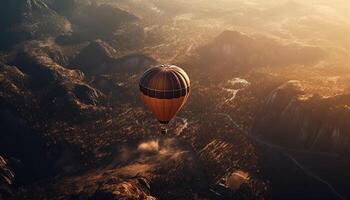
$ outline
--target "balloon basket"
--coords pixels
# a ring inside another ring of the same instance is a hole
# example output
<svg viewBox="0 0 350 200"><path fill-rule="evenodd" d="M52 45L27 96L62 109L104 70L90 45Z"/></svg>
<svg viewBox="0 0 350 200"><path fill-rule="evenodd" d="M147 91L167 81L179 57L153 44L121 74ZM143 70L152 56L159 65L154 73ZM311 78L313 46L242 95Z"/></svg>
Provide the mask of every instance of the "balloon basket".
<svg viewBox="0 0 350 200"><path fill-rule="evenodd" d="M166 135L168 131L167 128L163 127L161 129L161 133L162 135Z"/></svg>

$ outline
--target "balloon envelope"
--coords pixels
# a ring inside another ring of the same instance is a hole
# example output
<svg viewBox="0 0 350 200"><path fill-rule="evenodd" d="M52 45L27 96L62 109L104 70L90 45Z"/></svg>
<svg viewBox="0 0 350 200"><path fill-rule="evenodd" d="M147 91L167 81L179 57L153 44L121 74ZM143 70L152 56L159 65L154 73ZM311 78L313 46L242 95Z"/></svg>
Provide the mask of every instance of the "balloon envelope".
<svg viewBox="0 0 350 200"><path fill-rule="evenodd" d="M187 100L190 90L190 80L188 76L184 70L176 66L172 65L160 65L146 70L141 78L139 83L140 91L141 98L148 108L153 113L160 123L164 124L168 124L169 122L183 106Z"/></svg>

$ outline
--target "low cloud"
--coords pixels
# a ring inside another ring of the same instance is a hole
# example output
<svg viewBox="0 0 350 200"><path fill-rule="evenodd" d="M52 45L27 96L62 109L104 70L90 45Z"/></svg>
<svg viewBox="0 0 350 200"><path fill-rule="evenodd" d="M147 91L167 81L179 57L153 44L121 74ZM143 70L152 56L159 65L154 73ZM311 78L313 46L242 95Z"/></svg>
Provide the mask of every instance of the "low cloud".
<svg viewBox="0 0 350 200"><path fill-rule="evenodd" d="M152 153L158 152L160 147L159 146L159 141L157 140L153 140L145 142L139 144L137 150L140 152L147 152L145 153L154 152Z"/></svg>

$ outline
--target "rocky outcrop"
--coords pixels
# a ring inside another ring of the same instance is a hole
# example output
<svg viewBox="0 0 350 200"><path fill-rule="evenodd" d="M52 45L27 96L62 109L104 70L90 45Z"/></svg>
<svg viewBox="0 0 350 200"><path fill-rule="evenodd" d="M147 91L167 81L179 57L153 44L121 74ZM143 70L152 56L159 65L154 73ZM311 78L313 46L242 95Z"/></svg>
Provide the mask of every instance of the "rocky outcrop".
<svg viewBox="0 0 350 200"><path fill-rule="evenodd" d="M73 60L72 65L77 67L85 73L88 74L97 74L105 72L112 64L117 55L117 51L115 49L105 42L101 40L97 40L90 42L90 44L81 50L77 57Z"/></svg>
<svg viewBox="0 0 350 200"><path fill-rule="evenodd" d="M137 178L124 181L119 180L115 178L111 179L107 182L101 185L99 188L91 198L91 200L104 200L127 199L150 200L156 200L156 198L151 196L150 193L150 186L148 180L147 180L143 178Z"/></svg>
<svg viewBox="0 0 350 200"><path fill-rule="evenodd" d="M266 139L273 142L287 147L303 149L315 151L321 151L345 154L350 153L350 135L349 137L350 125L348 122L350 119L350 95L341 95L330 97L322 97L316 94L312 95L308 95L304 90L302 84L298 81L289 81L275 90L269 95L256 118L253 129L256 134L260 134Z"/></svg>
<svg viewBox="0 0 350 200"><path fill-rule="evenodd" d="M41 52L31 51L26 51L19 52L11 63L27 77L27 82L25 86L29 93L33 94L33 98L36 98L36 102L40 108L38 112L47 117L63 118L64 119L66 115L73 115L79 118L84 110L97 109L93 107L103 100L104 96L102 93L88 84L83 73L77 70L70 70L63 67L56 63L47 55Z"/></svg>
<svg viewBox="0 0 350 200"><path fill-rule="evenodd" d="M136 73L140 73L149 68L159 63L154 59L146 55L140 54L131 54L129 55L118 58L114 63L114 67L110 69L110 72L115 73L129 73L133 74Z"/></svg>
<svg viewBox="0 0 350 200"><path fill-rule="evenodd" d="M117 51L107 43L101 40L97 40L90 42L91 43L80 51L80 52L72 62L72 65L85 73L89 75L110 74L121 72L128 73L137 73L157 63L154 59L144 55L136 54L128 55L123 57L117 58Z"/></svg>
<svg viewBox="0 0 350 200"><path fill-rule="evenodd" d="M12 186L14 179L14 174L8 166L7 163L4 158L0 156L0 199L7 199L12 196L13 191L12 190Z"/></svg>

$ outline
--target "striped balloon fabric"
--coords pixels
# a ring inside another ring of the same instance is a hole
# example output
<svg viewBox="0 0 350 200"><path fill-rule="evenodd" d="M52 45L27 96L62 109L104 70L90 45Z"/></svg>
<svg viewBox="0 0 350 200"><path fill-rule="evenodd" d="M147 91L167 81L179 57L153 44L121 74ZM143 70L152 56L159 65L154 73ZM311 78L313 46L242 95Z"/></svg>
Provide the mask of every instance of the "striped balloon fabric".
<svg viewBox="0 0 350 200"><path fill-rule="evenodd" d="M190 92L190 80L188 76L184 70L176 66L172 65L160 65L146 70L140 80L139 86L140 88L141 98L148 108L153 113L160 123L164 124L168 124L171 120L182 107L187 100Z"/></svg>

